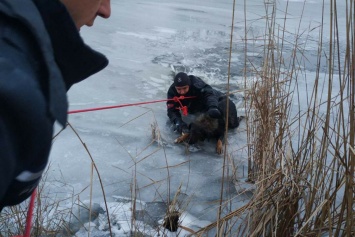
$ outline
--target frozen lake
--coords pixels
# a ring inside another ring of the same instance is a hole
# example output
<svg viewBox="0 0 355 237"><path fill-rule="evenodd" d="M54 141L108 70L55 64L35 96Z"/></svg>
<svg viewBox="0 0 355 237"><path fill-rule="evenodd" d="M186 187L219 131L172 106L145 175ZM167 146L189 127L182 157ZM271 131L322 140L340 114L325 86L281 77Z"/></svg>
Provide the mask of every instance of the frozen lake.
<svg viewBox="0 0 355 237"><path fill-rule="evenodd" d="M173 79L174 71L182 71L199 76L216 88L222 91L226 91L231 34L233 1L227 0L180 0L172 2L165 0L112 0L112 17L107 20L98 19L93 29L83 29L81 33L87 43L108 57L111 63L105 70L72 87L68 94L71 110L144 102L166 99L166 93ZM214 151L214 142L201 143L198 148L187 152L184 145L177 145L173 143L176 136L168 122L165 103L158 103L69 115L69 122L85 144L99 172L107 200L112 205L121 205L123 198L136 198L146 203L157 203L155 211L172 199L181 185L182 210L190 214L188 227L196 229L216 220L220 203L222 182L223 182L223 200L234 198L229 207L233 210L247 203L249 195L237 195L236 182L244 188L249 186L244 183L247 175L245 123L228 134L229 145L227 153L234 162L235 168L228 161L229 171L223 179L223 155L217 155ZM92 168L90 156L72 129L69 127L54 139L48 175L44 183L53 197L60 201L75 196L75 200L89 200ZM243 75L251 76L249 68L262 66L262 47L264 43L266 6L263 1L249 0L245 9L241 0L236 2L235 13L230 82L231 90L239 89L243 84ZM284 47L286 61L295 40L295 35L299 35L299 43L309 61L304 63L306 71L314 72L317 53L322 0L304 1L278 1L277 19L280 25L280 35L284 22L286 4L290 4L285 27L287 31L283 38L291 44ZM92 195L94 203L102 203L104 199L98 176L94 171ZM152 125L156 125L161 137L158 143L152 140ZM233 99L237 104L243 95L235 93ZM63 204L70 204L74 199L67 199ZM245 36L249 39L247 46L243 40ZM324 45L328 43L330 39L324 39ZM224 208L222 215L230 211ZM245 54L248 62L245 69ZM330 28L325 24L325 32ZM248 31L244 33L246 23Z"/></svg>

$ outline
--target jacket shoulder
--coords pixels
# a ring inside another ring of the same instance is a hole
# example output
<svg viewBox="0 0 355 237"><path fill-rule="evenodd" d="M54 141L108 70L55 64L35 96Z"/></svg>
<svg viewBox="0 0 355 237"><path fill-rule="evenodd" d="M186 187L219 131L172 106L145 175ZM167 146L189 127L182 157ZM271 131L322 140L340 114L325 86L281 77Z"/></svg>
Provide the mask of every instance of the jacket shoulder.
<svg viewBox="0 0 355 237"><path fill-rule="evenodd" d="M207 86L210 86L202 80L202 79L193 75L189 75L190 81L191 79L191 84L197 89L202 89Z"/></svg>

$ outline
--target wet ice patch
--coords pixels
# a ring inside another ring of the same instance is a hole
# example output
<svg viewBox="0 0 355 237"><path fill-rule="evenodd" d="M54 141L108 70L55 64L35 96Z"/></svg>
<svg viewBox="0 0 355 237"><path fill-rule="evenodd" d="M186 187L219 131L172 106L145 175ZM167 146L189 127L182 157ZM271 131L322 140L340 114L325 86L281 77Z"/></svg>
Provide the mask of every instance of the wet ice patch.
<svg viewBox="0 0 355 237"><path fill-rule="evenodd" d="M82 216L76 219L70 225L71 227L70 232L76 236L87 236L89 230L91 236L110 236L110 226L113 236L130 236L134 235L145 236L159 236L163 233L163 236L176 236L176 232L181 236L186 236L190 233L180 228L174 233L170 232L162 226L163 221L168 209L167 203L161 201L145 202L135 199L135 206L132 199L119 196L114 196L115 201L98 204L94 204L97 215L93 218L89 218L89 207L82 208L85 212ZM189 213L183 211L181 214L180 225L196 231L200 228L210 224L210 222L197 218ZM176 201L179 205L180 202L178 197ZM131 221L133 217L135 221Z"/></svg>
<svg viewBox="0 0 355 237"><path fill-rule="evenodd" d="M220 44L208 48L204 47L197 48L193 48L185 52L182 51L180 54L174 53L169 53L160 55L153 58L152 62L163 66L172 68L175 73L180 72L184 72L198 76L205 80L208 84L214 85L222 83L226 83L228 77L229 67L229 46L218 43ZM238 47L237 52L232 52L232 56L230 66L230 77L234 80L235 77L244 77L244 53L242 47ZM258 65L262 65L262 58L254 55L261 55L257 52L251 56L247 56L251 65L247 65L246 71L247 70L255 69Z"/></svg>
<svg viewBox="0 0 355 237"><path fill-rule="evenodd" d="M188 146L188 151L191 152L197 152L202 150L200 146L195 144L191 145Z"/></svg>
<svg viewBox="0 0 355 237"><path fill-rule="evenodd" d="M137 33L131 32L123 32L117 31L116 33L118 36L116 37L120 37L119 36L119 35L132 36L136 38L145 39L154 40L158 40L159 38L158 36L150 34Z"/></svg>
<svg viewBox="0 0 355 237"><path fill-rule="evenodd" d="M169 28L159 27L157 26L153 29L156 31L160 33L167 34L174 34L178 31L175 29Z"/></svg>

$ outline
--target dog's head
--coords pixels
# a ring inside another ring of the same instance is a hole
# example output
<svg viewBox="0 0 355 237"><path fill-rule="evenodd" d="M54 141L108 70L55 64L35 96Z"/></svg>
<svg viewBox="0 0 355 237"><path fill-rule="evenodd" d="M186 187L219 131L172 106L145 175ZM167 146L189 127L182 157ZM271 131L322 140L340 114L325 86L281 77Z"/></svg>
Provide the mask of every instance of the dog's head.
<svg viewBox="0 0 355 237"><path fill-rule="evenodd" d="M189 132L188 143L190 144L194 144L198 142L199 141L204 141L206 138L206 134L205 129L197 124L193 123L189 125Z"/></svg>

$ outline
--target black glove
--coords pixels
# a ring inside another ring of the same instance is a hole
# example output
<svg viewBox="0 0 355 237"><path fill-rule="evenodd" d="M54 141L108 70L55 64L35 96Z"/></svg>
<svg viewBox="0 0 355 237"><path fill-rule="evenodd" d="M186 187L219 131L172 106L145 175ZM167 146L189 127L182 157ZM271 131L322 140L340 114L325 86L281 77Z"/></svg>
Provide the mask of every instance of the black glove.
<svg viewBox="0 0 355 237"><path fill-rule="evenodd" d="M208 109L208 113L211 118L217 118L215 119L220 118L221 118L222 114L221 116L221 113L217 107L211 107Z"/></svg>
<svg viewBox="0 0 355 237"><path fill-rule="evenodd" d="M180 133L185 132L188 130L188 127L186 123L182 121L182 119L181 118L177 118L174 120L175 126L175 130Z"/></svg>

